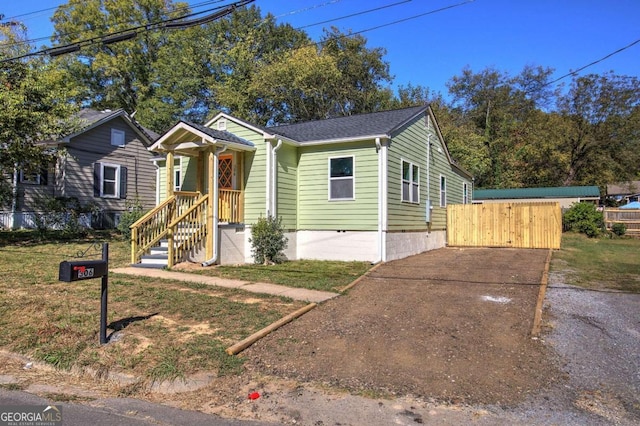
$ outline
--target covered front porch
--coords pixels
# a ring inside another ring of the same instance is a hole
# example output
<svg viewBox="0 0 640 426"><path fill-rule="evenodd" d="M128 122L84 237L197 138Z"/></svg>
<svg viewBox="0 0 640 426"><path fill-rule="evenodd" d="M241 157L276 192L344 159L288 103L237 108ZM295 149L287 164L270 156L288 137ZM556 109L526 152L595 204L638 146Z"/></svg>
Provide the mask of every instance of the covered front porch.
<svg viewBox="0 0 640 426"><path fill-rule="evenodd" d="M150 150L165 154L164 163L159 165L156 185L158 189L158 205L131 226L131 264L137 264L146 256L162 244L166 251L166 266L170 267L191 257L197 252L205 265L213 264L218 261L219 231L220 224L242 224L244 220L244 160L255 148L253 144L229 133L186 122L181 121L153 144Z"/></svg>

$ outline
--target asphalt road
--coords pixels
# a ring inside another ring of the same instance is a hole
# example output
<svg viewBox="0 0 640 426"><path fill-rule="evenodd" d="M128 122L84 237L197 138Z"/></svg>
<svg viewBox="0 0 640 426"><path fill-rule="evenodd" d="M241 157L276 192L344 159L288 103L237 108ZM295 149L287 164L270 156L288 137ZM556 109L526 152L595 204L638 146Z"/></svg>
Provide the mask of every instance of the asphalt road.
<svg viewBox="0 0 640 426"><path fill-rule="evenodd" d="M145 426L154 425L191 426L195 425L228 426L248 426L271 425L270 423L224 419L215 415L192 411L188 411L166 406L128 398L99 399L87 404L63 403L55 402L42 398L30 393L19 391L12 391L0 388L0 405L4 406L19 405L51 405L62 406L62 425L67 426Z"/></svg>

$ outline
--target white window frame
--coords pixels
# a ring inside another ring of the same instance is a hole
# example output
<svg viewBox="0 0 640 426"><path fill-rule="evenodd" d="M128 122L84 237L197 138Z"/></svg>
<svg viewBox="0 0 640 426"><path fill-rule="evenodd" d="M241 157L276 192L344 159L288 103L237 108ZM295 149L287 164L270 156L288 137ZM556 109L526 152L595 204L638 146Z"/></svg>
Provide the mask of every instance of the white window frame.
<svg viewBox="0 0 640 426"><path fill-rule="evenodd" d="M447 205L447 187L446 176L444 175L440 175L439 183L440 201L440 207L446 207Z"/></svg>
<svg viewBox="0 0 640 426"><path fill-rule="evenodd" d="M468 184L467 182L463 182L463 204L467 204L469 203L468 188Z"/></svg>
<svg viewBox="0 0 640 426"><path fill-rule="evenodd" d="M126 143L126 135L125 131L113 128L111 128L111 145L113 146L120 147L124 147Z"/></svg>
<svg viewBox="0 0 640 426"><path fill-rule="evenodd" d="M328 157L328 201L351 201L355 200L356 196L355 175L355 155L343 155L345 156ZM345 158L351 158L352 164L352 176L348 177L331 177L331 164L332 160L344 159ZM348 198L336 198L332 197L331 190L331 182L338 180L351 180L352 184L352 197Z"/></svg>
<svg viewBox="0 0 640 426"><path fill-rule="evenodd" d="M420 167L416 164L412 162L405 160L401 159L401 166L400 170L401 176L401 201L409 203L418 204L420 203ZM404 165L405 163L409 165L410 175L410 179L406 180L404 177ZM405 200L403 187L406 182L409 186L409 198ZM417 168L417 179L414 175L414 168ZM416 188L415 193L417 199L414 199L414 187Z"/></svg>
<svg viewBox="0 0 640 426"><path fill-rule="evenodd" d="M182 157L175 159L174 164L174 191L181 191L182 181Z"/></svg>
<svg viewBox="0 0 640 426"><path fill-rule="evenodd" d="M220 119L217 123L217 130L224 131L228 130L227 129L227 120L225 119Z"/></svg>
<svg viewBox="0 0 640 426"><path fill-rule="evenodd" d="M121 166L116 164L106 163L100 163L100 197L105 198L120 198L120 182ZM114 182L115 186L115 194L104 194L105 172L105 168L115 168L115 178Z"/></svg>

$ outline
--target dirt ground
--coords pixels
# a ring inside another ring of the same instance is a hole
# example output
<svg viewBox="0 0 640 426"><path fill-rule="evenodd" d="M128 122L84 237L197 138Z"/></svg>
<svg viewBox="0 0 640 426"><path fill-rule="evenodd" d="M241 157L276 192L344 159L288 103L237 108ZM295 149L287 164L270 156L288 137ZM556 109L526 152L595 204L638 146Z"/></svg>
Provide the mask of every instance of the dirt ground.
<svg viewBox="0 0 640 426"><path fill-rule="evenodd" d="M344 388L355 393L381 395L413 395L447 403L512 405L521 401L530 394L553 384L561 377L540 341L531 338L536 303L547 251L541 250L456 249L450 247L382 265L352 289L347 296L332 300L258 342L244 353L250 367L267 374Z"/></svg>
<svg viewBox="0 0 640 426"><path fill-rule="evenodd" d="M575 411L575 398L563 399L558 394L573 385L557 354L545 339L549 330L544 330L540 338L532 338L531 334L540 284L548 251L542 250L445 248L381 265L372 271L346 294L323 304L260 340L241 354L246 360L246 372L240 376L215 379L193 391L166 393L96 385L91 404L100 405L101 398L125 395L182 408L231 417L281 424L325 425L396 424L584 424L585 418ZM55 385L46 391L28 388L47 381L46 374L36 368L20 372L23 362L14 360L0 370L8 375L35 376L22 382L23 388L41 394L63 394L92 385L85 378L72 380L55 373ZM568 417L548 417L563 409ZM246 396L257 391L261 397L252 401ZM554 313L545 312L545 325ZM552 409L553 403L566 405Z"/></svg>

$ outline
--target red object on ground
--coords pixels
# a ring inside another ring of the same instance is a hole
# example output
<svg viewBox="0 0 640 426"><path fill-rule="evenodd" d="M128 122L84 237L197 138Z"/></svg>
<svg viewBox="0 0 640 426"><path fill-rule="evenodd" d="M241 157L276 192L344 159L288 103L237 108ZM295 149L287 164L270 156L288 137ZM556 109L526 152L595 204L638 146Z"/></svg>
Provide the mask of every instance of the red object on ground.
<svg viewBox="0 0 640 426"><path fill-rule="evenodd" d="M260 396L261 395L257 392L253 392L248 395L248 397L251 401L252 400L258 399Z"/></svg>

